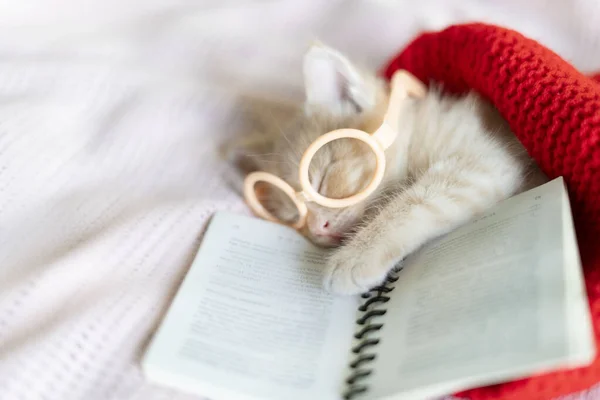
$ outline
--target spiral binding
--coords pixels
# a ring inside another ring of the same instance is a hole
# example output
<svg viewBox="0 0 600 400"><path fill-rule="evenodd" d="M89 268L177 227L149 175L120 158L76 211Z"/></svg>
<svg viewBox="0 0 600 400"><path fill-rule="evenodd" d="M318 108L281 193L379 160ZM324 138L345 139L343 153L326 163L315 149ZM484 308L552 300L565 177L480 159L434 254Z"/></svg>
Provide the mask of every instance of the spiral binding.
<svg viewBox="0 0 600 400"><path fill-rule="evenodd" d="M357 309L365 313L355 322L363 328L355 333L354 337L361 341L352 348L352 352L356 354L356 358L349 364L353 372L345 381L349 388L344 395L344 400L350 400L363 393L368 390L368 386L362 383L364 379L372 374L373 370L368 368L368 365L376 359L376 354L368 351L374 346L378 345L380 341L378 338L369 337L369 335L380 330L384 325L381 323L374 323L370 321L386 314L387 310L383 309L371 309L374 305L387 303L390 299L389 294L396 288L390 285L398 280L397 274L402 270L403 266L398 266L386 279L384 283L372 289L361 296L366 301Z"/></svg>

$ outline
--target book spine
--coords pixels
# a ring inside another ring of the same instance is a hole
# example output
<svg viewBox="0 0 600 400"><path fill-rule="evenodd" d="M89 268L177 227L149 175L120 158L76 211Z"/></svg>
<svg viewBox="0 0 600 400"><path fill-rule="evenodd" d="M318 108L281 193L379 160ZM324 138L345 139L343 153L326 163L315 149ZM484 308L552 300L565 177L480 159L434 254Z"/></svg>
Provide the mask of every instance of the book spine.
<svg viewBox="0 0 600 400"><path fill-rule="evenodd" d="M377 355L374 348L379 344L380 338L374 337L376 333L383 328L384 324L382 317L386 314L387 310L380 305L387 303L390 299L389 294L396 288L392 285L398 280L397 274L402 270L402 266L398 267L389 275L384 283L372 289L361 296L365 300L358 309L362 314L360 318L355 321L359 328L354 337L359 341L351 350L355 356L353 360L349 365L352 372L346 380L347 389L344 395L344 400L351 400L368 391L367 379L374 371L369 365L376 359Z"/></svg>

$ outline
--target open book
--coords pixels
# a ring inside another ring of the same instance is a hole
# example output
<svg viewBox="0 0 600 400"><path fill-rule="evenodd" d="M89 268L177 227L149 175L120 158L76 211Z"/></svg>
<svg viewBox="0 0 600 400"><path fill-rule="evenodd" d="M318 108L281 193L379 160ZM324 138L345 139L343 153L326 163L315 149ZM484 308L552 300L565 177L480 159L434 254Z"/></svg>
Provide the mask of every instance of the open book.
<svg viewBox="0 0 600 400"><path fill-rule="evenodd" d="M206 396L211 399L333 400L342 399L425 399L473 387L514 379L549 370L590 364L596 352L568 197L561 177L544 185L504 201L484 215L422 248L403 262L385 284L360 297L332 296L322 289L322 271L327 251L315 247L290 228L253 218L225 213L214 215L197 256L143 360L142 368L150 381Z"/></svg>

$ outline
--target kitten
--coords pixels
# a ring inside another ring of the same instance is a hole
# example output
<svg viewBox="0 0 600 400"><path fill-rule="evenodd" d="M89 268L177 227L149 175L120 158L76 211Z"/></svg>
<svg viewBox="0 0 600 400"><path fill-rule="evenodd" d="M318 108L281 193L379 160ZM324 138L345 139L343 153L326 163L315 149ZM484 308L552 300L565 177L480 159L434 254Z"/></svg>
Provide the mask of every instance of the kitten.
<svg viewBox="0 0 600 400"><path fill-rule="evenodd" d="M330 291L341 294L356 294L366 291L382 282L396 263L432 239L450 231L504 199L547 181L494 108L473 93L458 97L444 95L434 87L423 99L410 99L404 102L401 110L399 139L386 151L386 171L384 181L376 193L363 203L343 209L329 209L309 203L308 225L300 232L319 246L338 247L329 258L323 285ZM261 170L274 173L299 191L298 164L307 146L319 136L334 129L351 128L372 132L381 124L387 105L389 90L387 83L372 72L359 68L337 51L322 45L315 45L303 56L306 99L303 109L288 121L262 113L262 124L258 131L230 147L231 151L244 154L244 171ZM311 183L322 195L334 198L346 197L364 188L374 173L375 158L364 144L354 140L345 139L331 143L317 153L310 168ZM285 220L293 220L296 216L295 207L275 189L263 191L264 202L273 213ZM400 139L407 135L408 145Z"/></svg>

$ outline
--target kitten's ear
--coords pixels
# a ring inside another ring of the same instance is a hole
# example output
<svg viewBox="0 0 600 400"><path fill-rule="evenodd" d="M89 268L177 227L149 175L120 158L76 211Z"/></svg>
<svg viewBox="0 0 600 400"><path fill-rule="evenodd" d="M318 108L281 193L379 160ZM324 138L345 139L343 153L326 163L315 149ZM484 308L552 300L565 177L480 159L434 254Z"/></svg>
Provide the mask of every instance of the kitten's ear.
<svg viewBox="0 0 600 400"><path fill-rule="evenodd" d="M253 97L249 95L242 95L238 100L237 114L244 131L239 132L239 136L222 144L220 150L221 157L238 168L243 173L248 173L260 169L259 160L265 158L265 154L271 154L275 143L282 134L282 130L291 121L299 111L296 104L292 105L278 101Z"/></svg>
<svg viewBox="0 0 600 400"><path fill-rule="evenodd" d="M273 145L273 139L261 133L251 133L241 139L234 139L222 144L219 150L222 159L236 166L240 172L246 174L261 169L258 161L264 154L272 151Z"/></svg>
<svg viewBox="0 0 600 400"><path fill-rule="evenodd" d="M304 57L303 69L306 98L305 111L309 113L316 109L324 109L334 114L342 114L357 113L373 107L375 103L375 94L374 83L370 80L341 53L320 43L314 43Z"/></svg>

